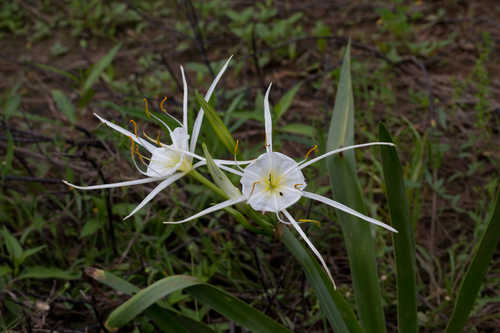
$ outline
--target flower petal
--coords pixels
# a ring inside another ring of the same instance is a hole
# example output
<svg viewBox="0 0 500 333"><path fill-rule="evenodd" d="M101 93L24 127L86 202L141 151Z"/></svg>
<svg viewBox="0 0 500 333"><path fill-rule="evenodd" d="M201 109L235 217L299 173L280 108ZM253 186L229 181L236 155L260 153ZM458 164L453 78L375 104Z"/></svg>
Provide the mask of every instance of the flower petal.
<svg viewBox="0 0 500 333"><path fill-rule="evenodd" d="M348 150L364 147L377 145L381 145L396 146L392 143L388 142L370 142L372 143L368 143L355 145L344 147L338 149L332 150L326 153L308 161L300 165L300 169L302 169L320 160L332 155Z"/></svg>
<svg viewBox="0 0 500 333"><path fill-rule="evenodd" d="M106 120L97 114L95 113L93 114L102 122L108 126L124 135L125 135L132 138L136 143L142 146L151 152L156 147L145 140L141 138L136 136L136 135L121 127L112 123L112 122Z"/></svg>
<svg viewBox="0 0 500 333"><path fill-rule="evenodd" d="M230 199L215 205L204 210L192 216L180 221L164 222L162 223L169 224L181 224L208 214L225 208L232 205L236 204L245 200L245 199L242 195L241 197Z"/></svg>
<svg viewBox="0 0 500 333"><path fill-rule="evenodd" d="M336 286L332 276L323 258L319 252L308 238L299 225L292 216L287 210L282 210L283 214L286 216L293 226L304 240L307 244L313 253L314 253L321 263L327 274L332 282L335 289L336 289Z"/></svg>
<svg viewBox="0 0 500 333"><path fill-rule="evenodd" d="M190 145L190 152L194 152L196 147L197 140L199 135L204 114L203 108L200 108L196 119L193 128ZM229 63L232 58L232 55L226 62L221 69L212 83L204 97L204 99L208 102L216 86L226 69Z"/></svg>
<svg viewBox="0 0 500 333"><path fill-rule="evenodd" d="M128 186L148 183L162 180L165 178L157 177L152 177L150 178L146 178L134 180L115 183L98 185L88 186L78 186L68 182L69 181L63 180L62 181L63 183L74 188L81 190L88 190L103 189Z"/></svg>
<svg viewBox="0 0 500 333"><path fill-rule="evenodd" d="M188 108L188 89L184 71L182 64L181 67L180 65L183 83L183 92L184 90L183 99L183 126L186 130L187 132L188 126L188 120L187 116Z"/></svg>
<svg viewBox="0 0 500 333"><path fill-rule="evenodd" d="M177 180L183 177L186 173L177 173L169 177L164 180L151 191L135 209L127 216L122 220L124 220L128 219L130 217L143 207L150 201L161 191L170 185Z"/></svg>
<svg viewBox="0 0 500 333"><path fill-rule="evenodd" d="M360 213L355 210L340 203L320 195L306 191L302 191L303 196L323 203L343 211L347 213L355 216L366 221L382 227L393 232L398 233L398 231L392 227L375 219L371 218Z"/></svg>
<svg viewBox="0 0 500 333"><path fill-rule="evenodd" d="M272 84L271 82L265 94L264 103L264 110L265 126L266 140L265 145L267 153L268 152L272 152L272 121L269 102L269 94Z"/></svg>

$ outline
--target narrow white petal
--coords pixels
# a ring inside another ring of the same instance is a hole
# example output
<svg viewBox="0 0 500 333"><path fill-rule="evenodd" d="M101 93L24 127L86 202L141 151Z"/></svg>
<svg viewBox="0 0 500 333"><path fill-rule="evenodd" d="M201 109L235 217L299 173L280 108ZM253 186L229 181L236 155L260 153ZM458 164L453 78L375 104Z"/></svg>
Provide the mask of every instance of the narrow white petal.
<svg viewBox="0 0 500 333"><path fill-rule="evenodd" d="M265 126L266 140L265 145L267 153L268 152L272 152L272 121L269 102L269 95L272 84L271 82L265 94L264 103L264 110Z"/></svg>
<svg viewBox="0 0 500 333"><path fill-rule="evenodd" d="M230 199L215 205L204 210L192 216L180 221L164 222L162 223L169 224L179 224L187 222L208 214L225 208L232 205L236 204L245 200L245 199L242 195L241 197Z"/></svg>
<svg viewBox="0 0 500 333"><path fill-rule="evenodd" d="M197 140L199 135L204 114L203 108L200 108L197 117L195 121L191 138L190 147L190 152L194 152L196 147ZM226 62L221 69L212 83L204 97L204 99L208 102L216 86L226 69L229 63L232 58L232 55Z"/></svg>
<svg viewBox="0 0 500 333"><path fill-rule="evenodd" d="M152 178L147 178L135 180L120 182L116 183L106 184L90 186L78 186L68 182L69 181L63 180L62 181L63 183L74 188L82 190L88 190L103 189L128 186L148 183L162 180L165 178L150 177Z"/></svg>
<svg viewBox="0 0 500 333"><path fill-rule="evenodd" d="M282 210L282 211L297 231L307 244L313 253L314 253L321 263L327 274L332 282L335 289L336 289L336 286L332 276L323 258L319 252L308 238L299 225L292 216L287 210Z"/></svg>
<svg viewBox="0 0 500 333"><path fill-rule="evenodd" d="M111 122L106 120L97 114L95 113L93 114L102 122L113 129L128 137L130 137L138 144L142 146L151 152L156 147L145 140L139 137L125 129Z"/></svg>
<svg viewBox="0 0 500 333"><path fill-rule="evenodd" d="M371 142L373 143L368 143L355 145L344 147L338 149L332 150L326 153L308 161L300 165L300 169L302 169L320 160L332 155L348 150L365 147L370 146L378 145L382 145L395 146L393 143L385 142Z"/></svg>
<svg viewBox="0 0 500 333"><path fill-rule="evenodd" d="M151 191L135 209L127 216L123 219L125 220L132 216L133 215L150 201L161 191L170 185L177 180L184 176L187 173L179 173L172 175L164 180Z"/></svg>
<svg viewBox="0 0 500 333"><path fill-rule="evenodd" d="M221 169L239 176L243 176L243 173L239 171L223 165L218 165L217 163L217 166ZM204 161L200 161L193 166L193 169L207 164L206 160L202 160Z"/></svg>
<svg viewBox="0 0 500 333"><path fill-rule="evenodd" d="M186 130L187 132L188 126L187 114L188 110L188 89L184 71L182 64L181 67L180 65L183 83L183 89L184 93L183 98L183 126Z"/></svg>
<svg viewBox="0 0 500 333"><path fill-rule="evenodd" d="M366 221L382 227L393 232L397 233L398 231L392 227L375 219L371 218L360 213L355 210L344 205L340 203L325 197L317 194L305 191L302 191L303 196L311 199L316 200L333 207L355 216Z"/></svg>
<svg viewBox="0 0 500 333"><path fill-rule="evenodd" d="M255 159L251 160L242 161L238 160L239 161L230 160L226 160L214 159L214 162L218 165L244 165L249 164L255 161Z"/></svg>

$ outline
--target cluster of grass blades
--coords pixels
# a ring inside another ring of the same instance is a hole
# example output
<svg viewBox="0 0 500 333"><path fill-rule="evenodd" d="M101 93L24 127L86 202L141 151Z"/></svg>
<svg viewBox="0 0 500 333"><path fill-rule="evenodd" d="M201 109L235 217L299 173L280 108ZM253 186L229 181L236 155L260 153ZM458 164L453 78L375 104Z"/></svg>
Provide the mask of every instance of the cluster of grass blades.
<svg viewBox="0 0 500 333"><path fill-rule="evenodd" d="M317 298L323 315L335 332L360 332L375 333L386 332L382 293L377 272L374 235L371 226L350 215L338 212L337 216L342 228L349 258L356 304L352 305L336 290L315 258L288 227L280 226L280 241L301 266ZM113 331L125 326L141 315L147 316L162 330L170 332L216 332L214 328L179 312L162 299L175 292L183 291L197 301L237 324L253 332L291 332L285 326L223 290L192 276L176 275L164 278L143 289L139 288L111 273L89 267L87 275L117 291L132 297L111 312L106 321L106 327ZM414 226L412 226L402 168L396 148L383 145L380 149L385 188L392 224L399 232L392 235L396 268L398 332L418 332L417 307L418 303L416 278L417 270L415 251ZM478 244L473 258L458 291L453 312L447 324L446 333L461 332L464 328L496 247L500 239L500 196L499 192L491 220L482 238ZM350 67L350 45L347 45L342 67L327 143L328 150L354 144L354 107ZM362 193L356 173L355 157L352 150L328 159L328 170L334 195L338 201L361 212L365 211ZM221 142L229 152L233 152L235 141L221 119L212 106L197 94L197 99L203 108L212 127ZM256 213L248 217L260 226L254 227L247 219L248 211L227 210L248 230L261 230L264 235L273 235L265 216ZM229 181L217 167L204 147L210 172L216 184L210 185L217 194L224 196L225 191L216 188L230 187ZM392 142L392 138L382 123L379 129L379 141Z"/></svg>

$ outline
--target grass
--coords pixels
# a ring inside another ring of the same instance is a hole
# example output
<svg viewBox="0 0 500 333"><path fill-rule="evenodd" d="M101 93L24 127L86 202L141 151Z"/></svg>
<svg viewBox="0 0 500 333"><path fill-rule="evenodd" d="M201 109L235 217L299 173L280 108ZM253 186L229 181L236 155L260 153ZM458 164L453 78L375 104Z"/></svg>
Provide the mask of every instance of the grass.
<svg viewBox="0 0 500 333"><path fill-rule="evenodd" d="M176 116L181 115L182 93L179 64L186 68L190 92L190 125L198 108L193 90L204 93L213 74L232 53L233 63L216 91L213 105L234 138L239 139L241 159L253 157L263 150L262 94L269 81L273 82L272 104L277 108L275 145L291 156L303 156L315 143L324 151L344 46L352 38L352 77L354 90L356 143L377 140L378 122L383 121L393 137L402 160L412 224L415 228L419 325L423 332L443 331L453 310L453 299L468 266L474 246L481 237L492 214L499 174L498 136L500 129L498 67L495 63L495 43L500 37L492 22L499 10L492 1L489 10L476 3L436 2L390 2L375 4L365 1L347 6L273 2L256 5L218 0L198 2L128 1L17 2L0 5L0 44L6 55L0 61L1 156L0 228L0 328L26 332L44 329L99 331L109 313L128 297L93 281L84 271L87 267L100 267L142 288L173 274L187 274L226 290L296 332L327 332L328 326L302 270L278 240L246 230L224 211L184 225L166 227L161 222L193 214L216 201L199 183L187 177L165 191L127 222L121 221L153 187L148 185L105 191L79 192L62 185L60 178L83 184L95 184L133 179L139 176L129 159L129 140L99 125L91 113L96 112L124 126L133 118L141 128L155 133L159 128L149 122L143 111L145 96L152 110L158 111L163 96L167 96L166 108ZM327 261L342 295L354 305L354 295L346 249L337 219L330 209L301 200L295 214L320 220L322 226L308 225L307 232ZM389 211L383 189L382 163L377 151L356 151L358 175L368 214L389 222ZM497 250L466 328L470 332L492 331L500 327L498 288L499 263ZM396 280L391 238L381 232L374 241L387 331L396 331ZM170 294L164 302L188 317L198 319L221 331L232 328L227 320L181 291ZM321 194L331 194L325 164L307 170L310 188ZM201 138L212 156L231 158L206 121ZM127 328L143 332L159 330L144 317L140 317Z"/></svg>

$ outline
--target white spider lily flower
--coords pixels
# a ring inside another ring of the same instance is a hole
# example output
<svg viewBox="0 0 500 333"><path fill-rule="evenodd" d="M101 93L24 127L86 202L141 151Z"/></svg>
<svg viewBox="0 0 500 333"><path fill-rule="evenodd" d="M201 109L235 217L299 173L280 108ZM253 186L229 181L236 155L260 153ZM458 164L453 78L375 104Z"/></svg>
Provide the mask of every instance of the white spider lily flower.
<svg viewBox="0 0 500 333"><path fill-rule="evenodd" d="M120 187L142 184L153 182L161 181L124 220L133 215L150 201L161 191L191 171L198 167L207 164L204 158L194 153L198 136L203 118L203 110L200 109L193 128L193 136L191 139L189 150L188 149L189 134L188 133L188 119L187 115L188 109L188 90L183 68L181 65L181 71L183 82L183 120L181 124L176 118L175 120L181 125L173 130L155 115L148 113L146 100L146 113L160 122L168 131L172 141L172 145L167 145L160 142L159 139L154 140L145 134L146 138L155 143L156 145L137 135L137 130L133 133L103 118L96 114L94 114L101 122L122 134L130 138L132 142L131 151L134 163L138 171L148 178L145 178L115 183L90 186L78 186L63 180L66 185L82 190L90 190ZM225 63L212 83L204 97L208 102L216 86L227 67L232 57L232 55ZM216 164L222 169L241 175L241 172L224 166L224 164L244 164L250 162L239 162L220 160L215 160ZM142 156L139 152L134 150L134 144L141 146L150 154L149 158ZM136 154L147 167L144 172L137 164L134 157ZM193 165L193 158L201 160ZM149 164L143 161L149 159ZM136 127L135 122L131 121Z"/></svg>
<svg viewBox="0 0 500 333"><path fill-rule="evenodd" d="M375 142L344 147L330 151L311 160L307 160L308 155L315 150L316 146L306 154L306 159L299 162L281 153L272 151L272 124L269 100L270 85L266 92L264 100L265 126L266 141L265 143L266 151L244 169L240 182L242 186L242 195L222 202L181 221L164 223L183 223L210 213L244 201L257 211L275 213L280 222L292 225L304 240L319 260L335 286L332 276L322 256L299 226L299 222L308 222L312 220L296 220L286 209L304 197L318 201L369 222L382 227L393 232L397 232L397 230L386 224L365 215L329 198L304 190L307 184L302 169L325 158L341 152L357 148L378 145L384 145L395 146L391 142ZM279 215L283 213L285 220Z"/></svg>

